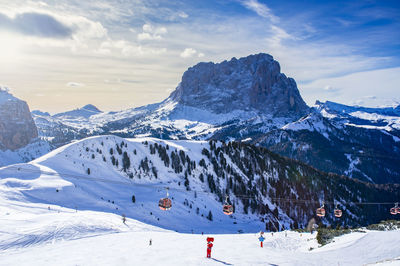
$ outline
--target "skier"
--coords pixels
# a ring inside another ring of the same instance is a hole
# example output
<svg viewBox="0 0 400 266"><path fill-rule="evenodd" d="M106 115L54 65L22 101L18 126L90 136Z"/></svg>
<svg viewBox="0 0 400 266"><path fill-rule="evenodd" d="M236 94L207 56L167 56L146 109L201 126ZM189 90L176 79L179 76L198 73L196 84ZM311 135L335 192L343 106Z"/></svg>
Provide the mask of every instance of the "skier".
<svg viewBox="0 0 400 266"><path fill-rule="evenodd" d="M260 232L260 237L258 238L260 242L260 247L263 248L263 242L265 239L263 236L264 233L262 232Z"/></svg>
<svg viewBox="0 0 400 266"><path fill-rule="evenodd" d="M149 246L153 245L152 244L152 239L150 239L149 242Z"/></svg>
<svg viewBox="0 0 400 266"><path fill-rule="evenodd" d="M213 246L213 244L214 238L208 237L207 240L207 258L211 258L211 250Z"/></svg>

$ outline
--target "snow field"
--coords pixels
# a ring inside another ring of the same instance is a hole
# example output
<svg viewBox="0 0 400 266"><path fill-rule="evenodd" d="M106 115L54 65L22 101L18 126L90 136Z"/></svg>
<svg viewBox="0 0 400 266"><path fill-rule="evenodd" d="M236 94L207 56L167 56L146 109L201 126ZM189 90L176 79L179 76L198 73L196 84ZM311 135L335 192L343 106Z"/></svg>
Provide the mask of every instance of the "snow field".
<svg viewBox="0 0 400 266"><path fill-rule="evenodd" d="M53 226L59 226L83 229L72 239L58 237L46 242L38 243L31 242L17 248L11 246L5 249L0 250L0 265L155 265L307 265L361 265L378 263L378 265L399 265L400 250L399 243L400 231L389 231L385 232L371 231L364 233L353 233L336 238L335 242L319 248L315 238L316 234L291 232L265 233L264 249L259 247L258 234L186 234L163 230L129 219L125 226L119 216L98 212L76 212L64 210L63 214L41 215L34 223L37 227L26 221L20 221L20 225L25 223L25 229L30 227L38 229L38 234L47 234L50 238L55 236L58 232ZM209 235L215 238L211 259L205 258L206 252L206 239ZM151 238L152 246L148 245ZM95 230L89 232L90 227Z"/></svg>

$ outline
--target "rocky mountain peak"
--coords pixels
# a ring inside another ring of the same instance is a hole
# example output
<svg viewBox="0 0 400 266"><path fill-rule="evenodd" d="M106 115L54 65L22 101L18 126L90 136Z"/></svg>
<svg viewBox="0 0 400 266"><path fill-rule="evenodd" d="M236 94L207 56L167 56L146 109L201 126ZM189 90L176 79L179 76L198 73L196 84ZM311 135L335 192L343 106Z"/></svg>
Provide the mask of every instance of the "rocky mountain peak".
<svg viewBox="0 0 400 266"><path fill-rule="evenodd" d="M100 114L101 110L100 110L95 106L91 104L88 104L84 106L80 109L89 110L87 111L99 112Z"/></svg>
<svg viewBox="0 0 400 266"><path fill-rule="evenodd" d="M37 128L32 117L28 106L26 102L18 99L9 93L8 89L1 88L0 91L0 149L4 150L8 149L15 150L23 147L30 143L32 139L37 138L38 135Z"/></svg>
<svg viewBox="0 0 400 266"><path fill-rule="evenodd" d="M16 98L10 93L8 88L6 87L1 87L0 85L0 104L5 103L3 102L14 101L18 101L18 99Z"/></svg>
<svg viewBox="0 0 400 266"><path fill-rule="evenodd" d="M67 117L71 118L78 117L88 118L92 116L97 114L102 113L97 107L91 104L88 104L84 106L80 108L79 108L69 111L55 114L54 117Z"/></svg>
<svg viewBox="0 0 400 266"><path fill-rule="evenodd" d="M299 117L307 113L309 109L301 97L295 81L291 78L286 77L280 70L280 64L270 55L261 53L237 59L233 58L229 61L224 61L220 63L200 63L190 68L183 74L182 81L171 95L170 98L178 103L202 109L206 109L216 113L227 113L236 110L253 110L278 117L294 116Z"/></svg>

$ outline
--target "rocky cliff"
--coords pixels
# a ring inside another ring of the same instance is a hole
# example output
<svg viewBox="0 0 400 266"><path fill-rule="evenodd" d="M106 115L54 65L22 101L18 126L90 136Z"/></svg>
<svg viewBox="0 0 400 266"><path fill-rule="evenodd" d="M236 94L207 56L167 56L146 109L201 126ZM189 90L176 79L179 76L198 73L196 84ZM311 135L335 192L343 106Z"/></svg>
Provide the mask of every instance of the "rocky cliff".
<svg viewBox="0 0 400 266"><path fill-rule="evenodd" d="M37 128L32 117L28 106L26 102L16 98L9 93L7 89L2 88L0 91L0 150L15 150L23 147L30 143L32 139L37 138L38 135Z"/></svg>
<svg viewBox="0 0 400 266"><path fill-rule="evenodd" d="M286 77L280 70L280 64L267 54L262 53L238 59L233 58L229 61L225 61L216 64L211 62L207 63L200 63L188 69L183 75L181 83L169 97L181 104L211 111L215 113L227 113L238 109L245 110L256 110L264 114L271 115L275 117L282 117L293 116L300 117L307 113L309 109L301 97L295 81L291 78Z"/></svg>

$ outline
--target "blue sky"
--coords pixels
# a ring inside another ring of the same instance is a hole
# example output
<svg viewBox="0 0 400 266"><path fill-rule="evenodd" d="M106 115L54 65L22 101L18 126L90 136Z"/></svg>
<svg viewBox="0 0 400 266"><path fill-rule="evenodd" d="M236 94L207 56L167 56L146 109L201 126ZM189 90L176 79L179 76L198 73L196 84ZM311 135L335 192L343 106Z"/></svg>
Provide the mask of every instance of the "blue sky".
<svg viewBox="0 0 400 266"><path fill-rule="evenodd" d="M232 0L172 1L140 0L80 1L76 0L40 1L0 1L0 84L10 87L14 95L26 100L32 109L57 112L91 103L104 110L118 110L161 101L177 86L184 71L189 67L201 61L219 62L227 59L262 52L271 54L281 65L282 72L296 80L302 95L310 106L317 100L330 100L348 104L374 106L400 103L400 1L292 1Z"/></svg>

